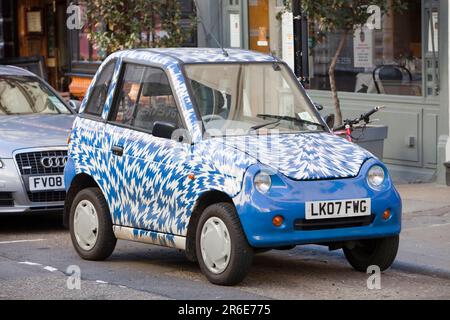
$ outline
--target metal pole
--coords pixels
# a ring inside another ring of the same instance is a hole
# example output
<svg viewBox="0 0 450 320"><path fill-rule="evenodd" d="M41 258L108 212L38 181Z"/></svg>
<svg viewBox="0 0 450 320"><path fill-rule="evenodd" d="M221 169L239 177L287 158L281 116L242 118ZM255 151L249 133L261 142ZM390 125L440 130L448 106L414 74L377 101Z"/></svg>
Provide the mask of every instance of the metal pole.
<svg viewBox="0 0 450 320"><path fill-rule="evenodd" d="M302 42L302 32L301 9L301 5L300 0L294 0L292 3L292 8L294 23L293 21L294 27L294 39L295 61L295 73L298 78L302 78L302 48L301 50Z"/></svg>
<svg viewBox="0 0 450 320"><path fill-rule="evenodd" d="M308 21L308 17L302 13L301 26L301 63L302 61L301 70L302 82L304 85L309 83L309 36Z"/></svg>
<svg viewBox="0 0 450 320"><path fill-rule="evenodd" d="M292 4L292 8L294 21L294 39L295 61L295 73L302 83L305 84L309 83L309 55L308 51L309 45L308 21L307 17L302 13L301 0L294 0Z"/></svg>

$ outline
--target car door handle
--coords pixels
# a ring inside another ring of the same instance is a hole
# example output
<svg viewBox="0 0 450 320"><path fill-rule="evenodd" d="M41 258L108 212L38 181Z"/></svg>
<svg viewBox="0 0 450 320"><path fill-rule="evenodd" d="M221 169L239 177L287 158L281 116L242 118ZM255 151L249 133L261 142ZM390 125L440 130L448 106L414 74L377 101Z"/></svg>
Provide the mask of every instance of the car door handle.
<svg viewBox="0 0 450 320"><path fill-rule="evenodd" d="M113 146L111 150L114 155L122 157L124 152L124 148L122 146L118 146L116 145L114 146Z"/></svg>

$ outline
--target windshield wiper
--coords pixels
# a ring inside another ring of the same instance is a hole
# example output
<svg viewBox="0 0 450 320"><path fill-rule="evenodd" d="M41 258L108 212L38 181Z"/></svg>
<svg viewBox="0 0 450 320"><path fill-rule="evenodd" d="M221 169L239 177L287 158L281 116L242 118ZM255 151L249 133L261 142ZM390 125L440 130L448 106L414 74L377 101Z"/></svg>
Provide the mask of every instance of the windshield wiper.
<svg viewBox="0 0 450 320"><path fill-rule="evenodd" d="M324 129L326 129L326 126L322 124L311 121L306 120L299 118L288 116L284 116L265 114L259 114L256 116L264 118L269 118L278 119L278 121L284 120L287 121L291 121L303 124L318 126Z"/></svg>
<svg viewBox="0 0 450 320"><path fill-rule="evenodd" d="M276 125L280 123L282 119L279 119L279 120L268 123L263 124L254 126L249 129L249 132L258 130L271 125Z"/></svg>

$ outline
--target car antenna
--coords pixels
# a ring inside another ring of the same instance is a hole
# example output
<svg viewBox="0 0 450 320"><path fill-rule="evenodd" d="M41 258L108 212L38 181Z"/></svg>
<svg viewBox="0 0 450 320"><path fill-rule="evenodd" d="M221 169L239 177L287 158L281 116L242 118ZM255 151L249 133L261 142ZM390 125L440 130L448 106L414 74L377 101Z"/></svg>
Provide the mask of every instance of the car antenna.
<svg viewBox="0 0 450 320"><path fill-rule="evenodd" d="M197 0L194 0L194 3L196 7L198 16L199 17L199 21L205 33L212 38L221 49L223 54L225 57L229 57L229 54L225 49L222 43L218 41L218 40L206 27L203 21L203 16L201 12L200 13L200 8L198 5Z"/></svg>

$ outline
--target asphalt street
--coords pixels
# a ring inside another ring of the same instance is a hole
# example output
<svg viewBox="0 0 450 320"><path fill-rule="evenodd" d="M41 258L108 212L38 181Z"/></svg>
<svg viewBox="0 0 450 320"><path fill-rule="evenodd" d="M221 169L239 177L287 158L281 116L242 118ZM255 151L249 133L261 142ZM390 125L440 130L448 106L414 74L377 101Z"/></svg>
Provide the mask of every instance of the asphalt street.
<svg viewBox="0 0 450 320"><path fill-rule="evenodd" d="M327 248L316 246L298 247L289 251L272 251L256 256L250 274L241 285L234 287L221 287L210 284L201 273L197 265L186 260L183 253L176 250L131 242L119 241L115 253L105 262L90 262L81 260L73 249L68 231L62 228L60 216L40 216L0 217L0 299L225 299L442 299L450 299L450 198L448 190L429 185L429 197L418 187L404 186L401 190L405 205L404 224L399 255L393 267L381 275L381 290L369 290L367 286L368 275L353 271L347 263L341 251L329 252ZM81 271L81 282L79 288L71 286L73 265Z"/></svg>

